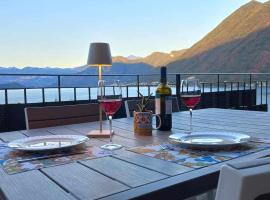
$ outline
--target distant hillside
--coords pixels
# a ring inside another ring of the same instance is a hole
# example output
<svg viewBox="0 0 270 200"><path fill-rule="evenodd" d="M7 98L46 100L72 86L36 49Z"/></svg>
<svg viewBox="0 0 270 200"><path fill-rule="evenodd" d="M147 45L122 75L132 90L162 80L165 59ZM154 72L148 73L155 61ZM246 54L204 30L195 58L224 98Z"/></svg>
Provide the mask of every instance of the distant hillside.
<svg viewBox="0 0 270 200"><path fill-rule="evenodd" d="M110 79L119 80L123 83L134 83L138 80L136 76L114 76L117 75L135 75L139 74L141 75L148 74L152 74L159 73L159 69L155 68L150 65L143 63L135 63L131 64L123 63L113 63L112 67L103 67L103 75L114 75L112 76L106 76L102 77L106 80L106 79ZM73 78L75 77L66 77L62 79L63 85L67 86L96 86L98 81L97 77L79 77ZM90 75L97 74L97 68L95 67L87 67L82 71L77 74L86 75ZM154 76L147 76L145 77L141 77L140 81L154 81L158 80L158 77Z"/></svg>
<svg viewBox="0 0 270 200"><path fill-rule="evenodd" d="M68 68L50 68L30 67L26 67L21 69L14 67L0 67L0 74L50 74L54 75L57 74L68 75L72 74L79 75L97 75L98 72L97 67L81 66L80 67ZM0 76L0 88L10 88L33 87L44 87L57 86L57 77L49 76L25 76ZM103 67L103 75L112 75L118 74L127 75L148 74L159 73L159 70L150 65L143 63L135 63L131 64L121 63L113 63L113 67ZM61 86L69 87L96 86L97 84L97 77L89 76L85 77L71 76L69 77L61 77ZM117 79L124 83L133 83L137 81L136 76L112 76ZM147 81L156 80L157 77L147 77ZM144 81L143 79L140 81Z"/></svg>
<svg viewBox="0 0 270 200"><path fill-rule="evenodd" d="M56 86L57 82L57 77L41 76L43 77L33 76L0 76L0 87L3 88L19 88L27 86L28 87L43 87ZM10 67L0 67L0 74L53 74L75 74L82 70L81 67L70 68L48 67L26 67L22 68Z"/></svg>
<svg viewBox="0 0 270 200"><path fill-rule="evenodd" d="M270 72L270 1L264 3L260 3L256 1L252 1L241 7L228 17L211 32L185 52L178 60L171 63L168 65L170 72Z"/></svg>
<svg viewBox="0 0 270 200"><path fill-rule="evenodd" d="M14 82L10 82L8 83L0 84L0 88L5 88L3 89L8 88L23 88L24 86L18 83Z"/></svg>
<svg viewBox="0 0 270 200"><path fill-rule="evenodd" d="M79 67L69 68L51 67L26 67L22 68L12 67L0 67L0 73L3 74L11 73L14 74L65 74L76 73L79 71L81 71L81 68Z"/></svg>
<svg viewBox="0 0 270 200"><path fill-rule="evenodd" d="M171 62L175 60L185 52L185 50L181 50L177 51L173 51L169 53L155 52L144 58L142 61L143 62L157 67L158 66L166 65Z"/></svg>
<svg viewBox="0 0 270 200"><path fill-rule="evenodd" d="M130 57L117 56L113 57L113 62L120 63L126 63L130 64L139 63L143 63L151 65L155 67L163 66L168 64L169 63L178 59L186 50L187 49L182 49L184 50L172 51L169 53L158 52L154 52L151 54L143 58L137 58L133 56L132 57L128 56Z"/></svg>

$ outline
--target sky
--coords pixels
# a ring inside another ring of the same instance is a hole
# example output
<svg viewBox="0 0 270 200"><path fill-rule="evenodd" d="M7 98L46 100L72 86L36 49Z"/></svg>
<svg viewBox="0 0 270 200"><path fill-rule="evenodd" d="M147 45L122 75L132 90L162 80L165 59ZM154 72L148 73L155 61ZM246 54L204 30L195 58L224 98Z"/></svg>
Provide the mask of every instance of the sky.
<svg viewBox="0 0 270 200"><path fill-rule="evenodd" d="M90 42L109 42L113 56L119 55L124 56L132 55L141 56L145 56L155 51L168 52L188 48L198 41L219 24L224 19L242 5L249 2L249 0L0 0L0 66L9 67L13 66L20 67L28 66L51 67L72 67L85 65L87 58L89 46Z"/></svg>

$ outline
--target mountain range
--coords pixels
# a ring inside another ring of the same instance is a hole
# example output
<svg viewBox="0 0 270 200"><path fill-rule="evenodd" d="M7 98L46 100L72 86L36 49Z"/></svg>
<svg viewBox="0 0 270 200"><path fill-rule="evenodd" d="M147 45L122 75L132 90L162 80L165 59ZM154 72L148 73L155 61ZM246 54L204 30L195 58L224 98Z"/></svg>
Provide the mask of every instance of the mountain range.
<svg viewBox="0 0 270 200"><path fill-rule="evenodd" d="M171 51L170 53L158 52L154 52L151 54L145 57L127 56L129 57L117 56L113 57L113 62L119 63L124 63L128 64L135 63L145 63L151 65L155 67L158 67L166 65L173 61L174 61L180 58L180 56L184 54L186 50L187 49L182 49L184 50L179 50Z"/></svg>
<svg viewBox="0 0 270 200"><path fill-rule="evenodd" d="M202 72L209 73L214 72L218 73L225 72L270 72L270 1L263 3L253 0L238 9L226 18L215 28L202 39L188 49L178 50L172 51L168 53L160 52L154 52L145 57L139 57L132 55L127 57L121 56L117 56L113 57L113 66L109 68L104 68L104 74L144 74L159 73L158 67L166 65L169 71L176 73L187 72L191 73ZM64 69L55 67L40 68L36 67L27 67L20 69L15 67L7 68L6 67L0 68L0 73L16 73L22 74L26 73L37 74L96 74L98 70L85 66L69 68ZM7 87L8 84L12 85L35 86L49 86L57 84L57 79L50 77L12 77L8 76L0 79L0 83ZM86 78L63 78L63 84L72 85L82 85L96 84L96 80L90 81ZM124 81L134 82L137 80L124 77L117 77ZM158 80L157 77L148 77L147 81Z"/></svg>
<svg viewBox="0 0 270 200"><path fill-rule="evenodd" d="M0 74L22 74L21 76L12 76L8 75L4 76L2 75L0 81L0 88L22 88L26 86L29 87L53 87L57 86L58 81L57 76L44 76L44 74L53 75L59 74L64 75L93 75L97 74L97 67L81 66L82 67L66 68L48 67L44 68L34 67L26 67L21 69L13 67L11 68L0 67ZM135 75L140 74L157 74L160 70L148 64L142 63L133 63L129 64L121 63L113 63L113 67L103 67L103 71L104 79L112 77L108 75L113 75L114 79L118 79L123 83L135 83L137 80ZM97 82L97 76L93 77L87 76L62 76L60 82L61 80L61 86L66 87L79 87L96 86ZM156 76L145 79L141 79L141 81L152 81L157 80ZM23 74L27 74L31 74L31 76L27 75L23 76ZM120 74L125 76L115 76ZM41 74L42 76L37 76Z"/></svg>
<svg viewBox="0 0 270 200"><path fill-rule="evenodd" d="M263 3L253 0L242 6L229 16L222 21L219 25L202 39L188 49L173 51L169 53L155 52L145 58L131 59L119 56L114 58L114 61L125 63L138 63L140 62L149 64L155 67L165 65L167 65L170 72L179 73L184 72L193 73L200 72L211 73L232 72L239 73L243 72L258 73L270 72L270 1Z"/></svg>
<svg viewBox="0 0 270 200"><path fill-rule="evenodd" d="M212 31L201 40L195 44L181 55L179 59L167 65L171 72L270 72L270 1L263 3L252 1L241 7L223 21Z"/></svg>

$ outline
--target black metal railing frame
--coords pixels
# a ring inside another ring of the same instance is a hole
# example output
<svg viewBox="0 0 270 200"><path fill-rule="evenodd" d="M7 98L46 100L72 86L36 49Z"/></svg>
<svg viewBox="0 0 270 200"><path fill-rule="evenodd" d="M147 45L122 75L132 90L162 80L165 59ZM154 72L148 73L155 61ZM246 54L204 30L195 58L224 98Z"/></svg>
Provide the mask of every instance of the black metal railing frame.
<svg viewBox="0 0 270 200"><path fill-rule="evenodd" d="M243 83L243 90L250 89L251 91L253 83L257 91L259 84L260 92L260 103L263 104L263 86L265 86L265 101L267 104L268 96L268 81L264 80L256 81L252 79L254 76L258 76L262 75L270 77L270 73L169 73L168 76L175 76L175 83L171 85L176 86L176 96L180 98L180 91L181 77L186 76L202 76L200 75L207 76L216 76L216 82L201 82L202 86L202 93L206 92L205 91L205 87L208 83L211 91L209 92L213 92L213 85L215 84L217 85L216 89L219 94L221 88L221 84L223 84L224 91L227 91L227 87L228 83L231 91L233 91L233 85L237 83L237 91L240 91L240 84ZM74 101L78 100L77 99L77 88L88 88L89 100L93 100L91 98L91 88L95 87L66 87L62 86L61 81L61 77L98 77L98 74L87 75L89 74L0 74L0 76L21 76L44 77L57 77L57 87L34 87L12 88L4 88L0 89L0 90L4 90L5 104L9 104L8 101L8 90L14 90L14 89L18 90L22 89L24 92L24 103L27 104L27 89L41 89L42 93L42 102L45 103L45 89L53 88L58 89L58 101L60 102L62 101L61 94L61 88L74 88ZM150 84L146 84L142 85L141 77L154 76L159 76L159 74L145 74L141 75L137 74L110 74L112 75L105 74L104 77L132 77L136 78L135 84L128 84L121 86L126 88L126 97L129 98L129 87L137 87L137 91L140 91L140 86L148 87L148 96L150 93L150 88L157 85ZM221 76L233 76L235 75L241 75L249 77L248 82L244 81L220 81ZM249 88L245 87L248 84ZM140 93L137 93L138 98Z"/></svg>

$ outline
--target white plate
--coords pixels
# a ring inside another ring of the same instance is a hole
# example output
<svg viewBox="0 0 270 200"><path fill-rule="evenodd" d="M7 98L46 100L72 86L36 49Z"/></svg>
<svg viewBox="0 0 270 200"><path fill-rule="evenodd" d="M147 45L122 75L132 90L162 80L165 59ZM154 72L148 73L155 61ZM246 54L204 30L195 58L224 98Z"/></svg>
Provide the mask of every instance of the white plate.
<svg viewBox="0 0 270 200"><path fill-rule="evenodd" d="M185 147L196 148L220 148L231 147L247 143L250 139L250 136L245 134L238 133L232 132L194 132L190 134L173 134L169 136L169 140L173 143L175 143Z"/></svg>
<svg viewBox="0 0 270 200"><path fill-rule="evenodd" d="M46 136L38 136L25 138L16 140L9 143L8 144L9 147L19 150L26 151L48 151L62 149L73 147L84 143L90 139L86 137L78 135L50 135Z"/></svg>

